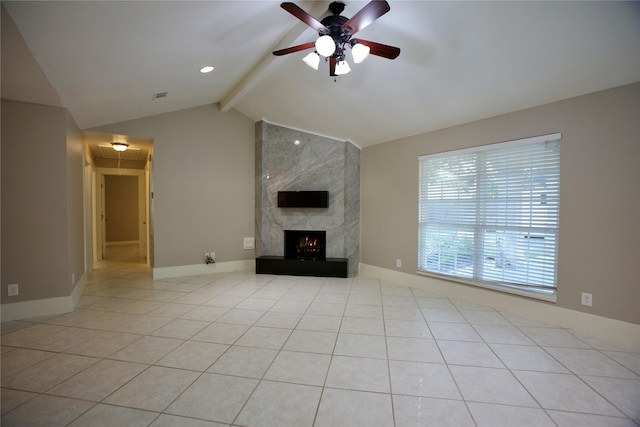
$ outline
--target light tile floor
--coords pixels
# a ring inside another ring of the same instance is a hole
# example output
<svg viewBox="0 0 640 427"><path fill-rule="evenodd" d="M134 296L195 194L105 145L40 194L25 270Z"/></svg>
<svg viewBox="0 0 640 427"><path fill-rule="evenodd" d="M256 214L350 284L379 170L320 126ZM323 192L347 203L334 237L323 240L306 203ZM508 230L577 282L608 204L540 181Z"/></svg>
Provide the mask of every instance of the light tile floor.
<svg viewBox="0 0 640 427"><path fill-rule="evenodd" d="M154 281L140 265L117 264L92 272L75 312L55 316L3 323L1 360L2 398L2 426L297 426L640 426L640 349L628 348L481 306L369 278L333 279L245 274L215 274Z"/></svg>

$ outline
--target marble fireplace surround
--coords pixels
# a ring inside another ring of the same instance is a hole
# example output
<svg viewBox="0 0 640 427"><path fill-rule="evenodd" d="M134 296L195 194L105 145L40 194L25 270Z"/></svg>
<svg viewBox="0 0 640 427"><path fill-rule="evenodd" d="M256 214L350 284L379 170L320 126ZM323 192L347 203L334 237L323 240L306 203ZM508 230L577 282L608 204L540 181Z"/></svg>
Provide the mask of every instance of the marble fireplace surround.
<svg viewBox="0 0 640 427"><path fill-rule="evenodd" d="M359 260L360 197L360 149L349 142L336 140L260 121L255 124L256 160L255 216L256 220L256 256L284 256L284 230L326 230L326 258L347 258L349 262L348 269L349 276L357 275ZM277 191L329 191L329 208L277 208Z"/></svg>

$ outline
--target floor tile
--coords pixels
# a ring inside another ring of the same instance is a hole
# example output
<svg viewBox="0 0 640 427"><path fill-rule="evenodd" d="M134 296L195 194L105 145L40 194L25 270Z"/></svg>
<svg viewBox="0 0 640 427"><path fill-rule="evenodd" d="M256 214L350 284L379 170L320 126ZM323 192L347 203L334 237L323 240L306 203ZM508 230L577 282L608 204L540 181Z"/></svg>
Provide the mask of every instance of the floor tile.
<svg viewBox="0 0 640 427"><path fill-rule="evenodd" d="M47 392L50 394L98 402L102 400L123 385L146 369L149 366L141 364L110 360L101 360L101 361L65 381Z"/></svg>
<svg viewBox="0 0 640 427"><path fill-rule="evenodd" d="M615 351L605 351L602 353L606 354L606 355L640 376L640 353L625 352Z"/></svg>
<svg viewBox="0 0 640 427"><path fill-rule="evenodd" d="M157 413L141 410L115 406L100 404L94 407L69 425L69 427L93 427L97 426L106 427L119 427L123 426L132 427L141 427L148 426L158 415Z"/></svg>
<svg viewBox="0 0 640 427"><path fill-rule="evenodd" d="M348 317L344 316L340 329L340 333L374 335L385 335L385 329L383 320L380 318Z"/></svg>
<svg viewBox="0 0 640 427"><path fill-rule="evenodd" d="M256 322L256 326L293 329L297 326L302 316L301 314L295 313L273 312L268 312L264 315Z"/></svg>
<svg viewBox="0 0 640 427"><path fill-rule="evenodd" d="M191 338L193 340L210 342L224 344L232 344L238 340L249 328L248 326L219 323L213 323L208 326Z"/></svg>
<svg viewBox="0 0 640 427"><path fill-rule="evenodd" d="M474 328L479 335L488 343L508 344L529 345L534 345L535 343L514 326L510 325L486 325L483 324L479 325L474 325Z"/></svg>
<svg viewBox="0 0 640 427"><path fill-rule="evenodd" d="M474 422L470 415L464 402L460 401L411 396L394 395L393 399L396 427L475 427Z"/></svg>
<svg viewBox="0 0 640 427"><path fill-rule="evenodd" d="M483 340L472 326L468 324L462 323L432 322L428 322L429 327L435 339L440 340L468 341L473 342L483 342Z"/></svg>
<svg viewBox="0 0 640 427"><path fill-rule="evenodd" d="M184 319L175 319L152 332L150 335L162 337L181 339L188 339L203 329L210 324L210 322Z"/></svg>
<svg viewBox="0 0 640 427"><path fill-rule="evenodd" d="M451 301L447 298L437 298L421 297L416 298L417 303L420 308L429 308L450 309L455 310L456 308Z"/></svg>
<svg viewBox="0 0 640 427"><path fill-rule="evenodd" d="M213 364L229 347L228 345L194 341L187 341L180 345L158 361L156 363L157 365L169 367L199 371L203 372Z"/></svg>
<svg viewBox="0 0 640 427"><path fill-rule="evenodd" d="M339 426L362 427L387 427L393 425L393 414L391 400L391 396L387 394L325 388L323 392L314 427L332 427Z"/></svg>
<svg viewBox="0 0 640 427"><path fill-rule="evenodd" d="M180 396L165 412L169 414L180 415L224 423L231 423L236 417L254 390L258 382L258 380L205 373Z"/></svg>
<svg viewBox="0 0 640 427"><path fill-rule="evenodd" d="M445 399L462 399L457 387L446 365L417 362L395 361L389 361L389 367L390 371L392 392L396 394L440 398Z"/></svg>
<svg viewBox="0 0 640 427"><path fill-rule="evenodd" d="M432 336L428 326L424 321L411 321L405 320L385 319L384 323L386 335L391 336L413 338L432 338Z"/></svg>
<svg viewBox="0 0 640 427"><path fill-rule="evenodd" d="M342 316L345 310L345 303L332 303L318 302L314 302L310 304L307 310L307 313L312 314L334 316Z"/></svg>
<svg viewBox="0 0 640 427"><path fill-rule="evenodd" d="M52 335L59 332L64 331L66 327L54 325L40 324L33 324L18 330L14 332L2 335L2 345L5 346L24 347L34 342Z"/></svg>
<svg viewBox="0 0 640 427"><path fill-rule="evenodd" d="M451 372L465 400L479 402L531 407L540 407L527 391L509 371L505 369L459 366L450 366Z"/></svg>
<svg viewBox="0 0 640 427"><path fill-rule="evenodd" d="M293 330L289 329L273 328L259 327L251 327L237 342L237 345L252 347L279 349L284 345Z"/></svg>
<svg viewBox="0 0 640 427"><path fill-rule="evenodd" d="M1 411L3 415L34 398L40 395L36 393L34 393L16 390L4 389L0 389L0 398L1 396L0 405Z"/></svg>
<svg viewBox="0 0 640 427"><path fill-rule="evenodd" d="M553 347L548 347L544 349L566 367L574 373L578 375L593 375L611 377L626 378L640 380L639 376L597 350Z"/></svg>
<svg viewBox="0 0 640 427"><path fill-rule="evenodd" d="M233 425L396 426L564 426L633 427L640 425L640 349L458 299L448 298L430 291L363 277L343 279L266 275L247 272L219 273L153 280L144 268L123 264L127 269L97 268L89 274L77 309L71 313L2 323L1 369L2 425L126 426L217 427Z"/></svg>
<svg viewBox="0 0 640 427"><path fill-rule="evenodd" d="M551 409L614 416L624 415L576 376L564 374L533 372L527 371L513 371L514 374L544 409Z"/></svg>
<svg viewBox="0 0 640 427"><path fill-rule="evenodd" d="M413 308L409 307L389 306L384 306L383 311L384 319L404 320L419 321L424 321L423 315L421 311L418 307Z"/></svg>
<svg viewBox="0 0 640 427"><path fill-rule="evenodd" d="M428 339L407 338L397 337L386 337L390 360L399 360L436 363L445 363L434 340Z"/></svg>
<svg viewBox="0 0 640 427"><path fill-rule="evenodd" d="M309 314L305 314L300 320L295 329L314 331L331 332L337 333L339 331L342 321L342 317L338 316L330 316Z"/></svg>
<svg viewBox="0 0 640 427"><path fill-rule="evenodd" d="M2 386L25 391L40 392L44 392L81 371L98 362L99 359L73 355L62 354L58 354L41 362L40 362L2 379Z"/></svg>
<svg viewBox="0 0 640 427"><path fill-rule="evenodd" d="M473 325L498 325L511 326L510 322L499 313L496 311L474 310L460 310L460 312L469 323Z"/></svg>
<svg viewBox="0 0 640 427"><path fill-rule="evenodd" d="M333 356L326 381L326 386L335 388L386 393L390 393L390 387L388 365L386 360L364 358L358 357L351 357Z"/></svg>
<svg viewBox="0 0 640 427"><path fill-rule="evenodd" d="M578 426L583 427L637 427L637 424L627 418L610 417L598 415L567 412L548 410L547 412L559 427L574 427Z"/></svg>
<svg viewBox="0 0 640 427"><path fill-rule="evenodd" d="M456 309L425 308L422 311L425 320L429 322L438 322L461 323L466 324L468 322L464 316Z"/></svg>
<svg viewBox="0 0 640 427"><path fill-rule="evenodd" d="M175 426L184 427L224 427L228 425L224 424L208 421L171 415L162 414L148 427L177 427Z"/></svg>
<svg viewBox="0 0 640 427"><path fill-rule="evenodd" d="M294 313L301 314L305 313L311 302L312 297L309 301L303 299L303 301L291 300L287 300L285 295L282 300L277 302L270 310L272 312L277 312Z"/></svg>
<svg viewBox="0 0 640 427"><path fill-rule="evenodd" d="M316 331L294 330L288 339L283 348L285 350L297 351L315 353L332 354L336 343L337 333Z"/></svg>
<svg viewBox="0 0 640 427"><path fill-rule="evenodd" d="M181 344L183 340L168 338L145 336L140 339L126 346L109 357L114 359L140 363L147 364L153 364Z"/></svg>
<svg viewBox="0 0 640 427"><path fill-rule="evenodd" d="M545 411L541 409L505 405L501 405L473 402L469 402L468 407L478 427L512 426L525 427L555 427L555 424Z"/></svg>
<svg viewBox="0 0 640 427"><path fill-rule="evenodd" d="M6 376L13 375L24 369L50 358L56 354L39 350L35 350L22 348L16 348L9 352L2 354L1 364L2 374L2 379Z"/></svg>
<svg viewBox="0 0 640 427"><path fill-rule="evenodd" d="M277 350L237 346L231 346L208 370L208 372L253 378L262 378L278 353Z"/></svg>
<svg viewBox="0 0 640 427"><path fill-rule="evenodd" d="M225 323L241 325L250 326L257 322L265 313L266 311L250 310L234 308L229 310L224 314L216 320L220 323Z"/></svg>
<svg viewBox="0 0 640 427"><path fill-rule="evenodd" d="M499 368L503 368L504 365L487 344L482 343L455 341L439 341L438 345L447 364L454 365L460 365Z"/></svg>
<svg viewBox="0 0 640 427"><path fill-rule="evenodd" d="M189 311L179 316L184 319L197 320L201 321L212 322L217 320L221 318L227 313L228 313L228 309L220 307L210 306L197 306L193 308Z"/></svg>
<svg viewBox="0 0 640 427"><path fill-rule="evenodd" d="M334 352L337 355L387 359L387 354L385 340L384 336L379 336L356 334L339 333Z"/></svg>
<svg viewBox="0 0 640 427"><path fill-rule="evenodd" d="M33 342L24 347L40 350L55 352L61 352L69 348L101 335L100 331L78 328L69 328L62 330L47 337Z"/></svg>
<svg viewBox="0 0 640 427"><path fill-rule="evenodd" d="M236 419L235 424L259 427L286 426L304 427L313 425L322 389L317 387L295 384L289 384L262 380Z"/></svg>
<svg viewBox="0 0 640 427"><path fill-rule="evenodd" d="M383 319L383 310L382 305L374 305L356 304L350 302L346 307L344 315L351 317L357 317L368 318Z"/></svg>
<svg viewBox="0 0 640 427"><path fill-rule="evenodd" d="M640 421L640 380L636 380L617 378L607 378L599 376L582 376L581 378L597 391L601 395L623 412L627 416L637 421Z"/></svg>
<svg viewBox="0 0 640 427"><path fill-rule="evenodd" d="M168 303L158 303L156 302L159 306L146 314L155 316L168 317L173 318L177 318L187 313L195 308L195 306L190 304Z"/></svg>
<svg viewBox="0 0 640 427"><path fill-rule="evenodd" d="M103 331L100 335L75 346L68 348L65 352L67 353L95 357L107 357L128 345L141 338L142 336L140 335L117 332Z"/></svg>
<svg viewBox="0 0 640 427"><path fill-rule="evenodd" d="M504 344L490 344L491 348L509 369L539 371L544 372L569 373L569 371L555 359L545 351L539 347L535 346L528 346Z"/></svg>
<svg viewBox="0 0 640 427"><path fill-rule="evenodd" d="M196 372L170 368L152 366L105 399L104 403L130 407L146 410L160 412L164 410L186 389L195 381L199 374Z"/></svg>
<svg viewBox="0 0 640 427"><path fill-rule="evenodd" d="M61 397L44 395L40 395L15 409L2 416L1 422L3 426L55 427L60 426L65 426L83 413L91 408L94 404L86 401Z"/></svg>
<svg viewBox="0 0 640 427"><path fill-rule="evenodd" d="M326 378L331 356L323 354L307 353L287 351L281 351L276 358L264 376L264 379L277 381L319 386L323 386Z"/></svg>
<svg viewBox="0 0 640 427"><path fill-rule="evenodd" d="M521 331L523 332L540 346L549 346L575 348L592 348L587 343L579 339L570 333L563 329L557 328L535 327L520 327Z"/></svg>

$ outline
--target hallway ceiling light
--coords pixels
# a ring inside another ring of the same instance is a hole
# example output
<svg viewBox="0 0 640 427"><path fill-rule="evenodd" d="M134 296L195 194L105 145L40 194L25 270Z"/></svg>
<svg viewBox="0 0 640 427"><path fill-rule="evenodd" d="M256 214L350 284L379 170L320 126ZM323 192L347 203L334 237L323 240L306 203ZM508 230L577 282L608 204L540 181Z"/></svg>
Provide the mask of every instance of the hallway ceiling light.
<svg viewBox="0 0 640 427"><path fill-rule="evenodd" d="M115 151L122 152L127 150L129 146L129 144L121 142L114 142L110 144L112 145L112 146Z"/></svg>

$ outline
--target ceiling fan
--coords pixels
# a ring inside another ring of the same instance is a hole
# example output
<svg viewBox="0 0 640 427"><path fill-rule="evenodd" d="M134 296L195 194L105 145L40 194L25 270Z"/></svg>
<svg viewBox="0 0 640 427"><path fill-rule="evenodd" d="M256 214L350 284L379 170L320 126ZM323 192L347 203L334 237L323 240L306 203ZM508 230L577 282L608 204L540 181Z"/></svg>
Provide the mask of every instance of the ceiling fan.
<svg viewBox="0 0 640 427"><path fill-rule="evenodd" d="M345 3L334 1L329 6L330 15L319 21L314 18L292 2L284 2L280 4L282 8L318 32L319 36L316 41L279 50L273 52L276 57L304 50L315 48L313 52L304 57L303 61L317 71L320 61L320 56L328 58L330 69L330 77L346 74L351 71L346 58L347 47L351 48L354 63L360 63L370 54L390 59L396 59L400 52L399 48L362 39L351 38L352 36L389 11L390 7L387 1L374 0L369 3L350 19L340 15L345 7Z"/></svg>

